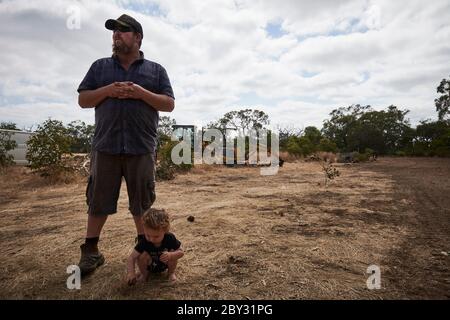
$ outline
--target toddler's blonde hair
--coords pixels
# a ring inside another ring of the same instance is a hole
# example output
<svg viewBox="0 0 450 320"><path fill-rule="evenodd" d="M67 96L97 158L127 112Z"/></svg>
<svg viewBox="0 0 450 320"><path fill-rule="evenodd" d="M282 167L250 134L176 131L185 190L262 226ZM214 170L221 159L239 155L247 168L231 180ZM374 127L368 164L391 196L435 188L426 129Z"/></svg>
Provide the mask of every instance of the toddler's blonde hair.
<svg viewBox="0 0 450 320"><path fill-rule="evenodd" d="M145 227L152 229L162 229L166 232L168 232L170 228L170 225L169 216L164 209L159 209L149 208L144 214L142 220L143 218L143 223Z"/></svg>

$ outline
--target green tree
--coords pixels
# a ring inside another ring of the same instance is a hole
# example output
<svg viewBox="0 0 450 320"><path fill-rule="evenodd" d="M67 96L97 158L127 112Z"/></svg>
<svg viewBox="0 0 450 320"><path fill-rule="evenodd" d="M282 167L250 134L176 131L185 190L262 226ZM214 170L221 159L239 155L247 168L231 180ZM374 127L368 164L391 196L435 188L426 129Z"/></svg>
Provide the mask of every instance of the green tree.
<svg viewBox="0 0 450 320"><path fill-rule="evenodd" d="M450 127L448 121L436 121L426 120L420 122L416 129L416 133L417 139L430 143L434 140L447 133Z"/></svg>
<svg viewBox="0 0 450 320"><path fill-rule="evenodd" d="M20 130L18 129L16 124L12 122L0 122L0 129L15 130Z"/></svg>
<svg viewBox="0 0 450 320"><path fill-rule="evenodd" d="M336 153L338 150L338 149L335 143L329 139L327 138L322 138L317 148L319 151L330 152Z"/></svg>
<svg viewBox="0 0 450 320"><path fill-rule="evenodd" d="M171 136L173 132L173 125L176 125L176 120L171 118L168 116L162 116L159 118L158 131L158 135L160 135Z"/></svg>
<svg viewBox="0 0 450 320"><path fill-rule="evenodd" d="M350 129L348 133L347 140L347 144L346 151L354 151L363 152L366 148L370 147L376 150L381 153L384 153L384 148L385 148L382 131L376 125L373 118L377 117L371 117L376 115L372 114L366 116L365 119L359 119L355 123ZM368 118L372 118L373 119L367 119Z"/></svg>
<svg viewBox="0 0 450 320"><path fill-rule="evenodd" d="M298 137L297 143L301 150L302 157L303 156L307 156L315 152L315 148L316 149L313 143L307 137L303 136L299 138Z"/></svg>
<svg viewBox="0 0 450 320"><path fill-rule="evenodd" d="M52 177L73 170L69 167L66 167L63 158L63 154L71 154L70 149L72 143L72 139L68 131L60 121L49 119L37 127L34 136L31 136L27 143L28 147L26 158L30 162L29 167L35 172L45 177Z"/></svg>
<svg viewBox="0 0 450 320"><path fill-rule="evenodd" d="M291 155L300 156L302 155L302 150L298 144L297 142L298 138L299 137L292 136L288 138L286 142L285 150L291 154Z"/></svg>
<svg viewBox="0 0 450 320"><path fill-rule="evenodd" d="M159 147L170 141L171 141L171 136L173 132L173 125L176 125L176 120L171 118L168 116L161 116L159 120L158 129L157 128L158 140L158 145Z"/></svg>
<svg viewBox="0 0 450 320"><path fill-rule="evenodd" d="M445 117L449 115L450 111L449 109L450 107L450 79L442 79L441 83L440 84L437 88L437 93L440 93L441 95L439 98L435 99L436 111L438 112L438 116L439 120L444 120Z"/></svg>
<svg viewBox="0 0 450 320"><path fill-rule="evenodd" d="M364 106L358 104L340 108L334 110L330 113L331 119L325 121L322 130L323 135L327 138L334 142L337 146L339 150L344 151L351 151L352 145L350 145L349 140L352 132L357 131L358 121L359 117L365 112L371 109L370 105Z"/></svg>
<svg viewBox="0 0 450 320"><path fill-rule="evenodd" d="M449 157L450 155L450 130L447 131L447 132L438 138L434 140L431 144L431 155L434 155L442 157Z"/></svg>
<svg viewBox="0 0 450 320"><path fill-rule="evenodd" d="M398 150L403 149L408 142L404 140L406 134L410 129L409 119L407 121L406 116L409 112L409 110L399 110L396 106L392 105L385 110L366 112L359 119L361 131L357 134L360 136L365 134L365 139L360 139L361 142L357 151L362 152L367 148L373 149L380 154L393 154Z"/></svg>
<svg viewBox="0 0 450 320"><path fill-rule="evenodd" d="M11 139L13 132L5 131L0 131L0 169L8 166L14 164L13 157L12 155L8 154L9 151L14 150L17 146L17 142ZM0 129L17 130L16 124L9 122L0 122Z"/></svg>
<svg viewBox="0 0 450 320"><path fill-rule="evenodd" d="M411 154L422 156L438 155L441 156L448 156L450 152L450 145L447 137L450 135L450 121L435 121L425 120L420 123L417 127L415 131L415 139Z"/></svg>
<svg viewBox="0 0 450 320"><path fill-rule="evenodd" d="M323 130L324 136L334 142L340 150L348 152L355 151L363 153L368 148L372 149L379 154L392 154L412 143L411 127L407 118L408 110L401 110L391 104L386 110L376 111L369 106L354 105L346 108L342 108L332 111L330 120L325 120Z"/></svg>
<svg viewBox="0 0 450 320"><path fill-rule="evenodd" d="M91 150L92 142L95 131L95 125L89 125L79 120L77 120L72 122L67 125L67 133L71 138L71 142L70 151L74 153L89 153Z"/></svg>
<svg viewBox="0 0 450 320"><path fill-rule="evenodd" d="M321 133L316 127L312 126L305 127L303 135L307 138L308 138L310 142L314 145L318 145L320 142L322 138L322 134Z"/></svg>
<svg viewBox="0 0 450 320"><path fill-rule="evenodd" d="M176 146L178 142L174 141L168 141L162 145L159 149L158 154L158 162L156 168L156 180L171 180L175 177L177 173L181 173L189 171L193 165L191 164L181 164L177 165L172 162L171 155L172 149Z"/></svg>
<svg viewBox="0 0 450 320"><path fill-rule="evenodd" d="M287 151L291 154L297 156L307 156L315 152L315 147L314 145L307 137L303 136L299 137L293 136L288 139L286 150Z"/></svg>
<svg viewBox="0 0 450 320"><path fill-rule="evenodd" d="M287 145L291 137L299 137L302 135L303 131L302 129L297 128L293 126L287 126L283 127L279 126L277 128L279 140L279 144L280 150L284 150L287 151Z"/></svg>
<svg viewBox="0 0 450 320"><path fill-rule="evenodd" d="M269 118L267 114L262 111L249 109L245 109L237 111L232 111L227 113L221 118L218 121L208 124L208 128L215 128L219 129L223 132L227 129L231 129L236 130L240 135L244 136L248 135L249 130L256 130L265 128L269 123Z"/></svg>

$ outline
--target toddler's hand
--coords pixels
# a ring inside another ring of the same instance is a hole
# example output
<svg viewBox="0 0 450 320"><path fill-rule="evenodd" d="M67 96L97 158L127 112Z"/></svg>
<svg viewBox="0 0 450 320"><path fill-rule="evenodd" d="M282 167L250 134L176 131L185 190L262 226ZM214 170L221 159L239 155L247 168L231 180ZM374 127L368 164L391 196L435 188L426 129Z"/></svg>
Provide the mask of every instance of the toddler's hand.
<svg viewBox="0 0 450 320"><path fill-rule="evenodd" d="M160 257L160 261L166 264L170 261L172 257L171 253L166 251L166 252L163 253Z"/></svg>
<svg viewBox="0 0 450 320"><path fill-rule="evenodd" d="M127 277L127 281L128 285L132 286L132 285L136 284L136 279L137 281L136 274L134 273L128 273Z"/></svg>

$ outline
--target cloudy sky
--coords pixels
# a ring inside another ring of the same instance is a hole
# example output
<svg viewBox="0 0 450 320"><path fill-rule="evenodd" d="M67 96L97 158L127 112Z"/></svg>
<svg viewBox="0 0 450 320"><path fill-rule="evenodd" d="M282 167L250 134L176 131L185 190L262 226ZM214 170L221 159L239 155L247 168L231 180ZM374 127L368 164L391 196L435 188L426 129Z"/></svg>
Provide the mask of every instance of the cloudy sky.
<svg viewBox="0 0 450 320"><path fill-rule="evenodd" d="M393 104L411 110L409 117L414 124L423 119L436 117L434 100L437 96L436 88L441 80L450 76L450 0L425 1L421 0L396 1L380 0L320 0L312 1L290 0L174 0L122 1L0 0L0 37L2 45L0 52L0 121L13 121L21 127L29 127L50 117L67 123L74 120L94 123L94 109L84 110L78 106L76 89L93 61L111 54L111 32L103 27L106 19L119 17L123 12L132 15L144 26L144 39L142 47L146 58L162 64L168 72L176 97L176 109L170 115L180 124L205 124L232 110L251 108L266 111L273 125L304 127L310 125L320 126L332 109L359 103L381 109Z"/></svg>

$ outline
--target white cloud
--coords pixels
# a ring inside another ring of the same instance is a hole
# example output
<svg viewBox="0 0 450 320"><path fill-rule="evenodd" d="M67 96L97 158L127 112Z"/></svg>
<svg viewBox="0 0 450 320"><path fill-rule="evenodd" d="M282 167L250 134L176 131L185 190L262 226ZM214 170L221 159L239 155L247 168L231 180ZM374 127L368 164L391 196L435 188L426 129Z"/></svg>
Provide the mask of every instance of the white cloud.
<svg viewBox="0 0 450 320"><path fill-rule="evenodd" d="M180 123L208 123L226 112L240 107L238 102L245 101L245 106L261 109L268 113L272 122L306 126L311 124L319 126L333 108L358 103L383 108L391 104L412 110L409 115L414 122L424 118L436 118L434 100L438 83L450 74L450 3L446 0L435 1L431 4L419 0L411 1L339 1L333 0L313 1L225 0L203 1L188 0L120 1L17 1L0 1L0 18L4 27L0 30L2 45L0 71L0 120L14 121L21 126L41 122L50 116L68 122L79 119L90 123L94 121L93 110L83 110L77 106L77 87L92 62L99 58L109 56L111 51L111 33L104 28L104 20L127 12L141 22L144 28L144 39L142 49L148 59L161 63L168 71L176 96L176 109L171 115ZM69 30L66 26L69 7L75 5L81 9L81 30ZM282 37L272 37L265 29L269 23L279 24L284 32Z"/></svg>

